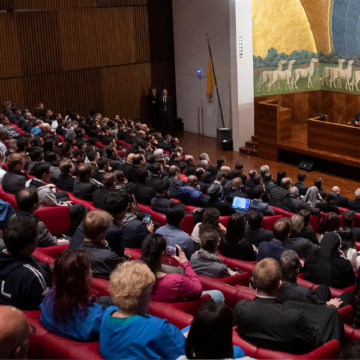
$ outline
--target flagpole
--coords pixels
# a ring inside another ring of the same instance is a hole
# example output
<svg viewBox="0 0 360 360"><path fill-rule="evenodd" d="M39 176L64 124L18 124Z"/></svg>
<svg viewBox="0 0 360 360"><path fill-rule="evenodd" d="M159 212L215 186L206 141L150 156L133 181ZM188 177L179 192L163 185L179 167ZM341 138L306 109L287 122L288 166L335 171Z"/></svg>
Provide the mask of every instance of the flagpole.
<svg viewBox="0 0 360 360"><path fill-rule="evenodd" d="M225 129L224 118L223 120L223 115L220 98L219 95L218 89L216 76L213 62L211 48L209 41L208 33L206 33L206 37L207 39L208 45L211 61L213 71L215 82L216 89L218 98L219 106L221 114L222 124L223 122L223 126Z"/></svg>

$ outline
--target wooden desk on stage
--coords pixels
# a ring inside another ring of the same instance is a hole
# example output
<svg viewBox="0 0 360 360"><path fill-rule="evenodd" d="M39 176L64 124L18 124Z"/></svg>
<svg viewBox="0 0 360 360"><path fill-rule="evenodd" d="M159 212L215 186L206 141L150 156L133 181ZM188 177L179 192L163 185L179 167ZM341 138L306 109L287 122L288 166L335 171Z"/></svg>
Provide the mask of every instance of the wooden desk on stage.
<svg viewBox="0 0 360 360"><path fill-rule="evenodd" d="M287 108L281 107L281 100L269 100L258 103L258 125L257 123L258 131L258 156L265 159L278 161L278 143L291 138L291 127L292 123L291 114L291 109Z"/></svg>
<svg viewBox="0 0 360 360"><path fill-rule="evenodd" d="M311 148L326 151L341 155L352 157L357 157L360 152L360 128L349 125L327 122L321 121L314 119L308 119L307 126L307 136L308 148Z"/></svg>

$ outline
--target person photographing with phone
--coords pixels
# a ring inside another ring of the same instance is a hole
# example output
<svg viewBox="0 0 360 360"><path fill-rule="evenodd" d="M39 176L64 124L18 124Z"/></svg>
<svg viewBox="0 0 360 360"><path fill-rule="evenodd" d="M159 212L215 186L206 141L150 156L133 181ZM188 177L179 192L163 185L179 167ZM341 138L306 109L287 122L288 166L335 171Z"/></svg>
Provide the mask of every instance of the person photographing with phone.
<svg viewBox="0 0 360 360"><path fill-rule="evenodd" d="M201 283L191 266L180 246L176 245L167 245L166 239L160 234L151 234L147 236L142 245L141 254L141 260L146 264L154 274L156 278L156 282L151 295L152 300L157 301L164 302L187 301L199 299L203 294L208 294L217 302L224 302L224 295L219 291L215 290L203 292ZM167 274L162 266L167 257L170 257L178 262L184 271L184 275L178 274Z"/></svg>

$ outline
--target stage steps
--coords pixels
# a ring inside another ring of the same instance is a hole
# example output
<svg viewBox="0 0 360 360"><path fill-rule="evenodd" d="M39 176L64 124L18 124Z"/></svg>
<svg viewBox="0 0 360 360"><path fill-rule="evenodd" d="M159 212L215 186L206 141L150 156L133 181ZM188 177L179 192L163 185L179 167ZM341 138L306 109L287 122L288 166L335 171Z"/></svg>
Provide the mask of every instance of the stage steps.
<svg viewBox="0 0 360 360"><path fill-rule="evenodd" d="M251 140L246 142L244 147L239 148L239 152L245 154L254 156L258 156L258 137L259 136L255 135L251 137Z"/></svg>

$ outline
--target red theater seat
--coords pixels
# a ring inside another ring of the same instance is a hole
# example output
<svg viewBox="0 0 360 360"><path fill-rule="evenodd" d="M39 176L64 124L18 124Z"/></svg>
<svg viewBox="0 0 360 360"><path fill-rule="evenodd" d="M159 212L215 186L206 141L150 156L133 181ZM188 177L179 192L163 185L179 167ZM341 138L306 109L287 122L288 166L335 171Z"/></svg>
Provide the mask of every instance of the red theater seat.
<svg viewBox="0 0 360 360"><path fill-rule="evenodd" d="M252 357L258 359L337 359L339 355L341 350L339 342L337 340L333 340L306 354L296 355L279 351L271 350L260 348L242 339L237 332L237 328L234 328L233 333L233 344L241 347L244 351L247 356Z"/></svg>
<svg viewBox="0 0 360 360"><path fill-rule="evenodd" d="M281 208L275 207L270 206L270 208L274 210L276 216L277 215L282 215L280 216L285 217L290 218L293 214L288 212Z"/></svg>
<svg viewBox="0 0 360 360"><path fill-rule="evenodd" d="M2 200L9 203L13 208L15 211L18 210L18 206L15 199L15 195L4 192L1 186L0 196L1 200Z"/></svg>
<svg viewBox="0 0 360 360"><path fill-rule="evenodd" d="M101 142L97 141L96 143L95 141L95 146L102 148L106 148L106 145L103 145Z"/></svg>
<svg viewBox="0 0 360 360"><path fill-rule="evenodd" d="M126 151L124 150L120 150L119 149L118 154L121 158L125 158L126 156Z"/></svg>
<svg viewBox="0 0 360 360"><path fill-rule="evenodd" d="M192 232L194 228L194 220L193 215L185 215L183 222L181 224L181 230L182 230L190 235L191 235Z"/></svg>
<svg viewBox="0 0 360 360"><path fill-rule="evenodd" d="M8 169L8 165L4 163L2 166L2 167L6 172Z"/></svg>
<svg viewBox="0 0 360 360"><path fill-rule="evenodd" d="M69 206L55 206L53 207L45 207L39 208L36 212L35 210L35 215L40 216L40 221L44 223L52 235L59 237L65 233L70 230L71 223L70 221Z"/></svg>
<svg viewBox="0 0 360 360"><path fill-rule="evenodd" d="M344 327L346 339L347 344L348 343L352 341L359 340L360 340L360 331L359 329L355 329L351 326L345 324Z"/></svg>
<svg viewBox="0 0 360 360"><path fill-rule="evenodd" d="M131 260L139 260L141 257L141 249L137 249L125 248L125 251L129 251L131 254Z"/></svg>
<svg viewBox="0 0 360 360"><path fill-rule="evenodd" d="M264 218L263 225L263 229L270 230L272 231L273 230L273 226L275 222L283 217L284 216L279 215L275 215L273 216L265 216Z"/></svg>
<svg viewBox="0 0 360 360"><path fill-rule="evenodd" d="M220 223L225 227L227 227L228 221L230 217L231 216L220 216L219 219L219 223Z"/></svg>
<svg viewBox="0 0 360 360"><path fill-rule="evenodd" d="M52 264L55 262L56 257L68 247L67 243L66 245L60 245L49 247L43 248L37 247L33 255L41 262Z"/></svg>
<svg viewBox="0 0 360 360"><path fill-rule="evenodd" d="M81 204L88 208L89 210L90 211L95 209L92 202L88 201L86 201L76 198L73 193L66 193L68 194L71 201L75 204Z"/></svg>
<svg viewBox="0 0 360 360"><path fill-rule="evenodd" d="M131 144L129 144L121 140L117 140L117 142L118 144L123 146L126 147L131 147Z"/></svg>
<svg viewBox="0 0 360 360"><path fill-rule="evenodd" d="M65 140L63 136L59 135L58 134L58 138L60 142L64 142Z"/></svg>
<svg viewBox="0 0 360 360"><path fill-rule="evenodd" d="M5 140L5 144L7 148L8 150L9 148L9 144L10 140Z"/></svg>

